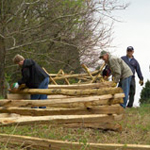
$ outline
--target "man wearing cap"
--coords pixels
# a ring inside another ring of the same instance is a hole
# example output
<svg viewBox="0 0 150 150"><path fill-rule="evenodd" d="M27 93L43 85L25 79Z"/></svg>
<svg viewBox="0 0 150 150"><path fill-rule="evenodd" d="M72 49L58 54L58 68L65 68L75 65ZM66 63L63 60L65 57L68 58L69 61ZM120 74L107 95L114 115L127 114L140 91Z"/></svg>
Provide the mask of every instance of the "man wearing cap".
<svg viewBox="0 0 150 150"><path fill-rule="evenodd" d="M138 62L134 57L133 55L134 51L134 48L132 46L128 46L127 48L127 52L126 56L121 57L125 62L131 69L133 73L133 75L131 79L130 89L129 96L129 102L127 106L128 107L130 108L133 107L134 99L136 88L135 76L135 72L137 72L137 74L140 80L139 83L141 86L144 84L143 80L144 80L140 67L139 63Z"/></svg>
<svg viewBox="0 0 150 150"><path fill-rule="evenodd" d="M125 108L126 108L126 106L128 98L130 87L131 78L133 74L131 70L127 64L120 58L113 56L108 52L106 51L101 51L100 57L99 58L104 60L105 62L111 70L111 72L114 78L114 82L119 83L120 83L121 87L123 90L125 94L124 103L120 105Z"/></svg>

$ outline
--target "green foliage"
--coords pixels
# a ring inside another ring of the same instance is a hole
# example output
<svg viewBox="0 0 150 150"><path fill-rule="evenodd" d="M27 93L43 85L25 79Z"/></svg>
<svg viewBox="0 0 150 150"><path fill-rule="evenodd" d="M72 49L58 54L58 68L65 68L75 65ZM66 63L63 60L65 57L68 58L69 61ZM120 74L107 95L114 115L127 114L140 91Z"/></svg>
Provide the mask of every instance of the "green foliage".
<svg viewBox="0 0 150 150"><path fill-rule="evenodd" d="M142 104L146 103L150 103L150 83L149 79L146 83L144 88L142 89L141 94L140 103Z"/></svg>
<svg viewBox="0 0 150 150"><path fill-rule="evenodd" d="M4 97L2 96L0 96L0 99L4 99Z"/></svg>

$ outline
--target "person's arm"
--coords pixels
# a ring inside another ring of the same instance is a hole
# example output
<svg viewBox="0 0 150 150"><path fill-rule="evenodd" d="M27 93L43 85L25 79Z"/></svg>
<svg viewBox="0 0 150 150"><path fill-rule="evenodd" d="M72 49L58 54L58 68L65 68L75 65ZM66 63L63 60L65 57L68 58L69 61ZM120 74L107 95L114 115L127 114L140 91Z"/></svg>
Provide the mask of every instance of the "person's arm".
<svg viewBox="0 0 150 150"><path fill-rule="evenodd" d="M136 71L139 78L140 79L139 83L141 86L145 83L144 82L143 80L144 80L141 70L139 63L137 61L136 67Z"/></svg>
<svg viewBox="0 0 150 150"><path fill-rule="evenodd" d="M113 78L114 76L114 81L117 83L119 83L121 76L121 67L119 63L118 59L113 59L110 61L111 67L110 68L112 72Z"/></svg>
<svg viewBox="0 0 150 150"><path fill-rule="evenodd" d="M139 63L137 61L136 67L136 71L138 76L141 81L143 81L144 80L141 70Z"/></svg>
<svg viewBox="0 0 150 150"><path fill-rule="evenodd" d="M24 68L22 72L22 80L21 78L18 82L19 85L24 84L29 80L30 76L30 72L29 68Z"/></svg>

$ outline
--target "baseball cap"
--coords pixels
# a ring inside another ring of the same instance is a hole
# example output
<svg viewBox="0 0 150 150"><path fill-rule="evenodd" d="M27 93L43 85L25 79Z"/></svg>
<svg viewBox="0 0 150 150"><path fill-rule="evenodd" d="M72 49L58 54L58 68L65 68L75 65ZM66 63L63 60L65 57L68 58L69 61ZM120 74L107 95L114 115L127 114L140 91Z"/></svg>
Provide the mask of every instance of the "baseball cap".
<svg viewBox="0 0 150 150"><path fill-rule="evenodd" d="M131 46L128 46L127 49L127 51L133 51L135 49Z"/></svg>
<svg viewBox="0 0 150 150"><path fill-rule="evenodd" d="M102 50L104 51L101 51L99 58L101 59L104 55L108 53L109 52Z"/></svg>

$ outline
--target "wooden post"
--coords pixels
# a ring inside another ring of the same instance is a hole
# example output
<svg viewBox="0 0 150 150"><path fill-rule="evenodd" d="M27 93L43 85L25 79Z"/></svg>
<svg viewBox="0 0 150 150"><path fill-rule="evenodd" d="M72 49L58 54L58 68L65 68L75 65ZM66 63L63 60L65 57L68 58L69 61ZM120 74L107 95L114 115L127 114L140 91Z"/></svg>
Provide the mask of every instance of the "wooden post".
<svg viewBox="0 0 150 150"><path fill-rule="evenodd" d="M94 78L90 72L86 65L82 64L82 66L86 71L91 78L94 79Z"/></svg>
<svg viewBox="0 0 150 150"><path fill-rule="evenodd" d="M65 78L65 81L69 86L70 84L67 78ZM65 74L63 70L61 69L62 76L63 74L65 77Z"/></svg>
<svg viewBox="0 0 150 150"><path fill-rule="evenodd" d="M98 75L99 77L105 65L105 63L103 63L99 70L99 72L91 81L91 83L94 83L98 77Z"/></svg>
<svg viewBox="0 0 150 150"><path fill-rule="evenodd" d="M54 82L52 83L56 85L58 84L56 82L46 70L45 68L41 68L49 75L50 79L50 81Z"/></svg>
<svg viewBox="0 0 150 150"><path fill-rule="evenodd" d="M53 84L57 85L56 81L50 76L50 80L54 83Z"/></svg>

